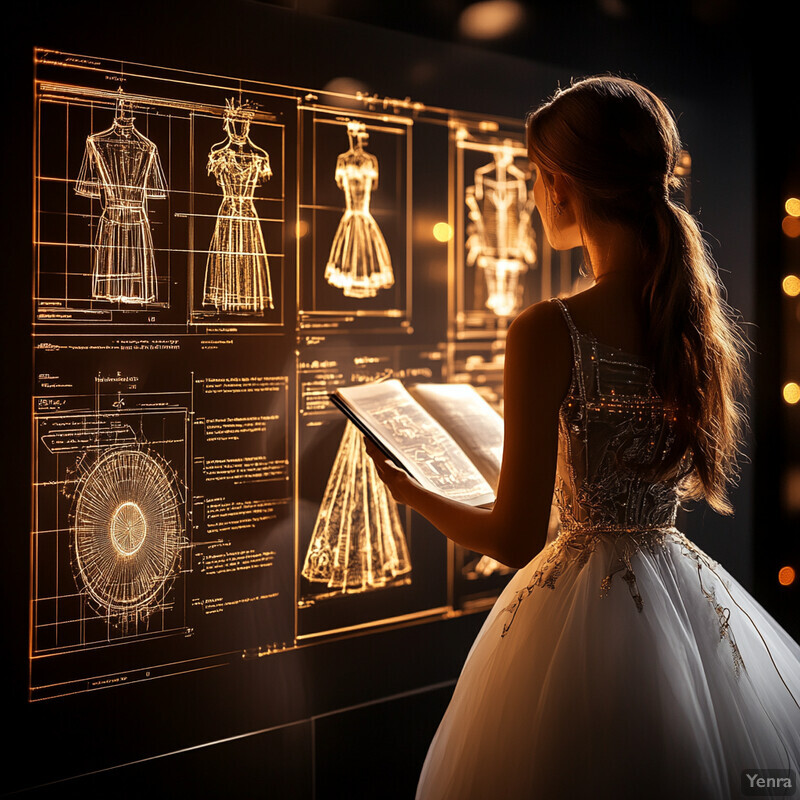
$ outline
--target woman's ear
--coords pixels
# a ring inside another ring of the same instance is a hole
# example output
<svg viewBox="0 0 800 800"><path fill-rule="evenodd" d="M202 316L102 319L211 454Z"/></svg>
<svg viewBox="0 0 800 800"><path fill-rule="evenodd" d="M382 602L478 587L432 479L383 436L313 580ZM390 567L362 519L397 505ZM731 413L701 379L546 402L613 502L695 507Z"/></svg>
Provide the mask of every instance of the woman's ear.
<svg viewBox="0 0 800 800"><path fill-rule="evenodd" d="M583 235L582 231L580 198L568 177L556 172L552 177L553 182L551 194L554 214L554 226L557 230L558 246L554 249L570 249L581 246L583 242Z"/></svg>
<svg viewBox="0 0 800 800"><path fill-rule="evenodd" d="M550 176L549 185L550 185L553 199L556 206L562 206L572 200L573 196L572 188L568 180L561 173L556 173Z"/></svg>
<svg viewBox="0 0 800 800"><path fill-rule="evenodd" d="M562 173L551 173L539 168L548 198L553 207L557 209L558 213L562 214L564 210L570 203L574 195L570 182Z"/></svg>

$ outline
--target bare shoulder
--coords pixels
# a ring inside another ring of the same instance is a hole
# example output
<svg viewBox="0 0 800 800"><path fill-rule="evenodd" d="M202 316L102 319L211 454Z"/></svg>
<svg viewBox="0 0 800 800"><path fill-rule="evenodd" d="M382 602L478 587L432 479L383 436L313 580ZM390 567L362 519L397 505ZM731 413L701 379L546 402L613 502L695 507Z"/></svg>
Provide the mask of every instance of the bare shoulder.
<svg viewBox="0 0 800 800"><path fill-rule="evenodd" d="M506 363L514 373L524 375L523 381L535 383L536 392L544 402L560 401L567 393L571 379L573 358L571 336L562 312L557 303L548 300L534 304L521 313L510 326L507 340Z"/></svg>
<svg viewBox="0 0 800 800"><path fill-rule="evenodd" d="M569 353L571 348L569 332L561 310L556 302L549 300L544 300L528 307L516 317L509 328L508 335L510 339L520 342L528 342L534 346L543 346L552 347L565 353Z"/></svg>

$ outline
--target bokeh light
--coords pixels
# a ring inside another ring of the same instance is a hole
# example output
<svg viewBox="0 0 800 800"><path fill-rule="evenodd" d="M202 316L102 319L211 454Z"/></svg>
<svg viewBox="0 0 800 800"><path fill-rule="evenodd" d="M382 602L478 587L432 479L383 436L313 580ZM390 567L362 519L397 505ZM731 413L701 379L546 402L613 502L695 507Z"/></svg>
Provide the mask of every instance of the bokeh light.
<svg viewBox="0 0 800 800"><path fill-rule="evenodd" d="M784 586L789 586L795 581L796 575L795 569L791 566L786 565L780 568L778 575L779 583Z"/></svg>
<svg viewBox="0 0 800 800"><path fill-rule="evenodd" d="M791 274L786 276L785 276L782 282L782 288L786 295L793 297L800 295L800 278L796 275Z"/></svg>
<svg viewBox="0 0 800 800"><path fill-rule="evenodd" d="M437 222L433 227L433 235L436 240L443 243L449 242L453 237L453 229L447 222Z"/></svg>
<svg viewBox="0 0 800 800"><path fill-rule="evenodd" d="M785 209L787 214L794 217L800 217L800 198L790 197L785 204Z"/></svg>
<svg viewBox="0 0 800 800"><path fill-rule="evenodd" d="M784 234L791 238L795 238L800 237L800 217L796 217L789 215L784 217L781 226Z"/></svg>
<svg viewBox="0 0 800 800"><path fill-rule="evenodd" d="M692 164L691 155L685 150L681 150L678 162L675 168L675 175L681 177L686 177L691 174Z"/></svg>
<svg viewBox="0 0 800 800"><path fill-rule="evenodd" d="M515 0L482 0L466 7L461 13L458 20L458 28L460 33L467 38L478 40L489 40L500 39L509 35L522 28L526 21L526 11L523 5Z"/></svg>
<svg viewBox="0 0 800 800"><path fill-rule="evenodd" d="M323 91L333 93L338 95L336 102L337 105L348 108L363 108L363 102L357 98L359 94L365 95L369 93L367 85L358 79L346 76L340 76L332 79L323 87Z"/></svg>
<svg viewBox="0 0 800 800"><path fill-rule="evenodd" d="M299 220L296 224L296 235L297 239L300 239L307 235L309 229L309 225L307 221L303 220Z"/></svg>
<svg viewBox="0 0 800 800"><path fill-rule="evenodd" d="M610 16L617 19L622 19L628 17L630 13L628 6L623 0L597 0L598 7L601 11Z"/></svg>
<svg viewBox="0 0 800 800"><path fill-rule="evenodd" d="M795 404L800 402L800 385L794 381L790 381L785 384L782 391L783 399L790 404Z"/></svg>

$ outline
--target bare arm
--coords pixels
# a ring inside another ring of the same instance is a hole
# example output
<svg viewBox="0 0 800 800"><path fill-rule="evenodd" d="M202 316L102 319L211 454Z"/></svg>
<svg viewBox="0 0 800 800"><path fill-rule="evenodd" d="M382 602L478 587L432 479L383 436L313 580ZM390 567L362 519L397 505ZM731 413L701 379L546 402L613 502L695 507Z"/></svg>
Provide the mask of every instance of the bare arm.
<svg viewBox="0 0 800 800"><path fill-rule="evenodd" d="M492 557L510 566L522 567L544 546L551 506L555 475L558 438L558 411L569 386L572 362L571 343L559 309L551 302L541 302L529 308L516 319L508 331L504 380L504 452L496 502L491 510L477 508L443 498L423 488L401 470L392 465L375 446L368 442L368 451L395 499L415 509L455 543Z"/></svg>

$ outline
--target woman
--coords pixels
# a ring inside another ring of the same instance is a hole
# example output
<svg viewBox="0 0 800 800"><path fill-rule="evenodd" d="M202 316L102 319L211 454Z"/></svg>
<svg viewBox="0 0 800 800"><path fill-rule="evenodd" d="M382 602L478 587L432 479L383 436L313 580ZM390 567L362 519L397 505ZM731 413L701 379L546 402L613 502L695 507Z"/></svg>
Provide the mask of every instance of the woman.
<svg viewBox="0 0 800 800"><path fill-rule="evenodd" d="M576 83L528 116L528 152L537 174L534 192L548 242L557 250L582 246L594 286L568 299L540 302L520 314L508 331L505 378L505 450L495 506L489 511L446 501L426 491L370 446L370 453L395 499L414 508L456 543L520 568L491 611L467 659L449 707L429 751L419 783L418 798L729 798L765 776L787 778L800 764L800 648L731 575L673 527L680 501L702 497L720 513L732 513L725 489L736 477L736 458L746 420L736 397L744 390L744 345L694 219L670 200L681 143L671 113L651 91L627 80L600 76ZM561 522L559 536L545 543L554 479Z"/></svg>

